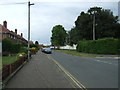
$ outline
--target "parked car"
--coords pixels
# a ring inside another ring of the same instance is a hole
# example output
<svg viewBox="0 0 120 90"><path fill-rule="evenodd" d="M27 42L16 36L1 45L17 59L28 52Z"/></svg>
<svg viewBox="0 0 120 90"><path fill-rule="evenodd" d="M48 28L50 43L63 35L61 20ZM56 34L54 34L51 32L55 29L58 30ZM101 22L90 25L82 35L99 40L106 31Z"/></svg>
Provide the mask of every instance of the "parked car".
<svg viewBox="0 0 120 90"><path fill-rule="evenodd" d="M41 51L44 52L44 49L46 48L41 48Z"/></svg>
<svg viewBox="0 0 120 90"><path fill-rule="evenodd" d="M51 48L42 48L41 51L45 53L51 54L52 52Z"/></svg>

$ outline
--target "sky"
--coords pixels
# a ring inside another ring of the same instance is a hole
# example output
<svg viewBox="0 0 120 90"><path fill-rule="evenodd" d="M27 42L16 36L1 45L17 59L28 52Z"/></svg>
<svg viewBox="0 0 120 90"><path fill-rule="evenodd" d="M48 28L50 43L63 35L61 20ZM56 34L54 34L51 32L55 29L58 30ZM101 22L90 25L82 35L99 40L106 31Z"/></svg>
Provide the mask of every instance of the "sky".
<svg viewBox="0 0 120 90"><path fill-rule="evenodd" d="M116 17L117 15L118 17L118 1L120 0L114 0L114 3L113 0L43 0L30 0L32 1L30 2L35 4L30 7L31 8L30 12L30 40L34 41L33 42L37 41L41 44L49 45L50 44L50 38L52 34L51 31L54 26L59 24L63 26L67 31L71 29L71 28L75 26L74 22L75 22L77 18L80 14L82 11L87 12L88 8L89 10L91 6L92 7L96 6L101 7L104 9L110 9ZM19 34L23 33L23 37L27 40L28 36L28 0L0 0L0 24L3 24L3 20L4 22L6 20L8 25L7 26L9 30L15 31L15 29L17 29Z"/></svg>

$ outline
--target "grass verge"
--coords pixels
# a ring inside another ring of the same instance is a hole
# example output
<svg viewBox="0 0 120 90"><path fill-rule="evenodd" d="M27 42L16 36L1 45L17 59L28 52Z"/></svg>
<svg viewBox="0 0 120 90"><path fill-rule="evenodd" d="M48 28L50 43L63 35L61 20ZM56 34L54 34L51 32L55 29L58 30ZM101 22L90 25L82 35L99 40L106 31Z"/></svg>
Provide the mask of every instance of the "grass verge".
<svg viewBox="0 0 120 90"><path fill-rule="evenodd" d="M75 50L56 50L54 51L60 52L71 55L79 56L84 57L98 57L97 55L93 54L84 53L78 52ZM100 57L102 57L102 56L98 56Z"/></svg>

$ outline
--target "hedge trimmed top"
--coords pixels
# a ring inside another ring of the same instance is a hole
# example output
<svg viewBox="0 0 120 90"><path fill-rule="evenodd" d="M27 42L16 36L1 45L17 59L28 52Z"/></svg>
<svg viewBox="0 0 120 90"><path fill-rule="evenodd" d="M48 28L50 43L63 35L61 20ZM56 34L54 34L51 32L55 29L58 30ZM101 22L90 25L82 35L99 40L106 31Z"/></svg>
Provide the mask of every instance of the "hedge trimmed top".
<svg viewBox="0 0 120 90"><path fill-rule="evenodd" d="M77 47L77 51L80 52L90 53L99 54L119 54L119 51L118 50L120 45L119 44L118 39L108 38L103 38L105 39L91 40L87 40L79 41Z"/></svg>

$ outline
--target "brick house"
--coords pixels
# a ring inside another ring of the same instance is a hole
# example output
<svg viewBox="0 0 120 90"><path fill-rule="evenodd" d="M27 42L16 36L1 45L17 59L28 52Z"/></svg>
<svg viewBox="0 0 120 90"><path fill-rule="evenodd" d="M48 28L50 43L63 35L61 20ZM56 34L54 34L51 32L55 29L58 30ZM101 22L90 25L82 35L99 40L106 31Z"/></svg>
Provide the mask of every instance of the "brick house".
<svg viewBox="0 0 120 90"><path fill-rule="evenodd" d="M17 29L15 29L15 32L11 31L8 29L7 28L7 21L4 21L2 26L0 23L0 40L5 39L3 38L8 38L14 42L23 44L27 44L28 42L24 37L23 39L23 34L21 32L21 35L17 34Z"/></svg>

